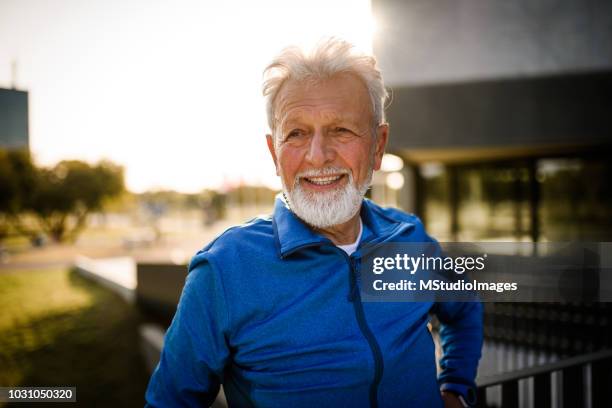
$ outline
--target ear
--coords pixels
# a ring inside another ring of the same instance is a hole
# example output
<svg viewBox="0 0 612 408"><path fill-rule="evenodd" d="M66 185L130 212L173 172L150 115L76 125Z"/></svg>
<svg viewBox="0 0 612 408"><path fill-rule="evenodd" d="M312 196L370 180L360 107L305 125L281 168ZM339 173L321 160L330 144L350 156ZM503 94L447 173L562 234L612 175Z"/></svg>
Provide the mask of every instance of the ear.
<svg viewBox="0 0 612 408"><path fill-rule="evenodd" d="M274 140L273 136L270 134L266 134L267 145L275 165L276 173L277 176L280 176L278 162L275 149Z"/></svg>
<svg viewBox="0 0 612 408"><path fill-rule="evenodd" d="M379 170L381 166L382 160L385 150L388 139L389 130L389 126L385 123L378 126L376 132L376 139L375 154L373 170Z"/></svg>

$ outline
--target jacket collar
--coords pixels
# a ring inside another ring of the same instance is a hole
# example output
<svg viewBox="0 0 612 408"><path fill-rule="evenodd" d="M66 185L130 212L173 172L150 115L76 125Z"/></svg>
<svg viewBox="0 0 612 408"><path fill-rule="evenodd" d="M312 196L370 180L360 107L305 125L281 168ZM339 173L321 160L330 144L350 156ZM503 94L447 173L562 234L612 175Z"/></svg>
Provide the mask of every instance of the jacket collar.
<svg viewBox="0 0 612 408"><path fill-rule="evenodd" d="M304 247L328 244L332 244L331 240L316 232L292 212L280 193L276 198L272 220L279 256L283 258ZM381 208L368 199L364 199L361 208L360 213L364 228L361 243L367 242L372 243L381 242L404 231L414 224L408 223L393 219L385 215Z"/></svg>

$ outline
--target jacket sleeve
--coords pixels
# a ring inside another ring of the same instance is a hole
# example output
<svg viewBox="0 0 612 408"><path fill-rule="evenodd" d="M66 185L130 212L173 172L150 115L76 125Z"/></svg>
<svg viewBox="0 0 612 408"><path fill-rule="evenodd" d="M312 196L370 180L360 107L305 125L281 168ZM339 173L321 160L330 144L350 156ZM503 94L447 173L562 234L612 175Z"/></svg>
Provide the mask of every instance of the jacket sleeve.
<svg viewBox="0 0 612 408"><path fill-rule="evenodd" d="M461 394L471 406L476 402L476 388L475 379L483 342L483 311L481 302L441 302L435 304L433 311L437 316L440 323L440 336L443 355L440 361L441 371L438 378L440 389L450 391Z"/></svg>
<svg viewBox="0 0 612 408"><path fill-rule="evenodd" d="M200 253L192 260L176 313L166 334L159 362L150 380L145 396L147 407L200 407L212 404L219 390L224 368L228 360L229 350L226 339L229 320L223 285L219 275L207 260L204 253Z"/></svg>
<svg viewBox="0 0 612 408"><path fill-rule="evenodd" d="M483 343L483 306L478 300L469 302L435 302L431 311L436 315L440 323L440 339L443 355L439 362L441 371L438 376L438 381L441 391L451 391L462 395L469 405L475 405L477 392L475 380ZM432 243L432 256L442 256L443 252L438 242L426 234L424 241Z"/></svg>

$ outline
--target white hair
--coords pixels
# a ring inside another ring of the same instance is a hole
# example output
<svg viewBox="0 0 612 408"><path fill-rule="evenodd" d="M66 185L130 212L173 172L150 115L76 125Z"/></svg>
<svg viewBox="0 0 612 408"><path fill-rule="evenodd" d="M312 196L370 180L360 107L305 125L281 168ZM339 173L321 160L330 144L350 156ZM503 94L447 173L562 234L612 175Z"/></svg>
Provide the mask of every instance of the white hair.
<svg viewBox="0 0 612 408"><path fill-rule="evenodd" d="M374 127L385 123L384 107L388 94L385 88L380 70L374 57L357 51L353 45L346 41L333 37L320 41L309 53L299 47L294 46L286 48L267 66L264 72L263 94L266 99L266 109L268 122L271 132L275 132L275 100L277 95L285 82L289 80L302 81L321 81L339 74L352 74L364 82L371 100Z"/></svg>

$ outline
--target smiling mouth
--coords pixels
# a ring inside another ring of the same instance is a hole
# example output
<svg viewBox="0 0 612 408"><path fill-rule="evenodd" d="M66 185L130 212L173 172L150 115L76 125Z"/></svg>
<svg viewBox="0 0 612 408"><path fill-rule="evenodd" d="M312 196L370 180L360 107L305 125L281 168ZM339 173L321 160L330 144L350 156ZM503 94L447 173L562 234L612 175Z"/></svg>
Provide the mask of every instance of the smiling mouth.
<svg viewBox="0 0 612 408"><path fill-rule="evenodd" d="M331 185L336 183L342 179L347 175L345 174L342 174L334 176L322 176L306 177L302 178L310 184L317 186L326 186Z"/></svg>

